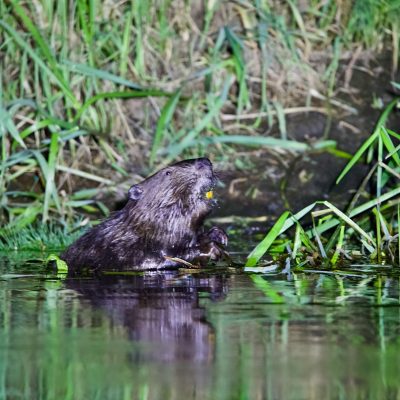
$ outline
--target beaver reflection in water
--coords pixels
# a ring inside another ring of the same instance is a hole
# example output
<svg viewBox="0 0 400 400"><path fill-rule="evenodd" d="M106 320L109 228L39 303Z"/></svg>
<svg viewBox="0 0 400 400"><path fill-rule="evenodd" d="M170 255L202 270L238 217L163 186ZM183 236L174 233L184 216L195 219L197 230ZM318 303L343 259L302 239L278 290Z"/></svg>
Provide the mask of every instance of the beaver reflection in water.
<svg viewBox="0 0 400 400"><path fill-rule="evenodd" d="M77 273L83 270L143 270L175 267L181 265L178 261L170 258L178 258L186 261L203 264L209 260L218 260L226 254L224 248L227 244L227 237L224 231L217 227L211 228L208 232L204 232L203 223L205 218L210 212L215 202L212 198L212 191L217 181L210 161L206 158L199 158L179 162L163 169L138 184L132 186L128 193L128 201L124 208L112 215L100 224L91 229L69 247L60 257L67 262L70 272Z"/></svg>

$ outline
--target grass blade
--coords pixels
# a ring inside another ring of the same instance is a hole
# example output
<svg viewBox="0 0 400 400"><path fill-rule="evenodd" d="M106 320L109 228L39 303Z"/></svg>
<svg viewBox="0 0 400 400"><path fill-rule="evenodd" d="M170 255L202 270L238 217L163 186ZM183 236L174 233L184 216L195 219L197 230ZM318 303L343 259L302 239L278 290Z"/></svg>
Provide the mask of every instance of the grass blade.
<svg viewBox="0 0 400 400"><path fill-rule="evenodd" d="M132 9L126 15L125 20L125 24L123 32L123 37L120 51L121 53L119 65L119 72L122 77L125 76L128 68L128 64L130 48L130 43L132 35L131 36L132 22Z"/></svg>
<svg viewBox="0 0 400 400"><path fill-rule="evenodd" d="M324 259L328 258L327 257L326 253L321 241L320 236L316 230L314 225L314 227L313 230L315 239L316 239L320 253L321 257Z"/></svg>
<svg viewBox="0 0 400 400"><path fill-rule="evenodd" d="M379 135L379 130L376 130L362 145L357 151L350 161L348 163L340 174L336 181L336 184L338 184L350 170L360 159L365 152L367 151L377 138Z"/></svg>
<svg viewBox="0 0 400 400"><path fill-rule="evenodd" d="M49 151L48 162L45 177L46 181L45 192L43 207L43 222L46 222L49 218L50 200L52 196L58 209L60 209L58 194L55 185L55 180L56 162L59 148L58 141L58 133L54 132L51 137L51 141Z"/></svg>
<svg viewBox="0 0 400 400"><path fill-rule="evenodd" d="M295 237L293 243L292 259L295 260L297 255L297 251L299 250L301 243L301 228L300 224L297 224L296 226Z"/></svg>
<svg viewBox="0 0 400 400"><path fill-rule="evenodd" d="M100 93L87 100L78 111L74 120L76 124L79 121L84 112L93 104L102 99L113 99L117 98L121 99L126 98L131 98L154 97L159 97L170 96L170 93L165 92L160 90L150 89L146 90L119 91L117 91Z"/></svg>
<svg viewBox="0 0 400 400"><path fill-rule="evenodd" d="M281 232L283 226L287 219L290 214L288 211L285 211L279 218L272 228L270 229L268 233L265 237L253 250L248 256L247 263L246 261L245 267L251 267L255 266L260 259L267 251L271 245Z"/></svg>
<svg viewBox="0 0 400 400"><path fill-rule="evenodd" d="M29 31L38 47L39 47L43 56L39 56L19 34L19 33L4 21L0 21L0 25L9 32L14 39L32 58L39 65L50 75L54 77L65 94L76 108L79 106L79 103L63 76L60 70L57 62L51 50L30 18L25 12L22 6L19 5L17 1L13 1L12 4L13 9L27 30ZM43 62L42 57L44 57L50 68L47 67L45 62Z"/></svg>
<svg viewBox="0 0 400 400"><path fill-rule="evenodd" d="M116 84L120 85L136 90L145 90L138 84L132 82L119 76L106 71L91 67L87 65L74 62L67 60L63 60L62 63L64 65L73 72L76 72L89 77L95 77L99 79L112 82Z"/></svg>
<svg viewBox="0 0 400 400"><path fill-rule="evenodd" d="M44 120L36 122L32 124L22 131L19 135L22 139L24 139L29 136L29 135L46 127L53 124L53 121L49 119L44 119ZM16 142L12 144L12 149L15 150L16 146L15 147Z"/></svg>
<svg viewBox="0 0 400 400"><path fill-rule="evenodd" d="M398 232L399 230L400 231L400 204L398 204L397 209L397 224ZM398 233L398 264L400 267L400 232L399 232Z"/></svg>
<svg viewBox="0 0 400 400"><path fill-rule="evenodd" d="M0 229L0 235L7 232L11 225L13 229L20 230L31 224L35 221L42 210L42 204L35 203L31 203L29 207L25 207L19 211L21 212L16 218L12 219L8 225ZM13 211L14 214L20 210L15 208Z"/></svg>
<svg viewBox="0 0 400 400"><path fill-rule="evenodd" d="M284 233L287 230L300 220L306 215L315 207L316 203L313 203L298 212L294 215L287 219L281 229L280 234Z"/></svg>
<svg viewBox="0 0 400 400"><path fill-rule="evenodd" d="M204 137L192 143L195 145L200 144L206 146L212 144L224 143L242 145L242 146L257 147L262 146L274 148L280 148L295 151L304 152L310 150L327 148L336 146L336 142L329 140L313 144L313 147L307 144L291 140L285 140L272 137L238 135L226 135L222 136Z"/></svg>
<svg viewBox="0 0 400 400"><path fill-rule="evenodd" d="M167 102L162 111L160 117L158 121L151 151L150 160L150 165L153 165L158 148L159 149L164 133L172 118L181 95L181 89L179 89Z"/></svg>
<svg viewBox="0 0 400 400"><path fill-rule="evenodd" d="M368 210L392 198L400 195L400 188L396 188L384 194L379 197L369 201L355 208L349 213L349 217L352 218L359 215ZM340 220L336 218L332 218L332 219L320 225L316 229L320 234L331 229L339 224L340 224ZM308 234L311 238L312 233L308 230Z"/></svg>
<svg viewBox="0 0 400 400"><path fill-rule="evenodd" d="M13 139L24 148L26 149L26 146L21 136L10 115L4 108L0 108L0 136L4 136L6 132L9 132Z"/></svg>
<svg viewBox="0 0 400 400"><path fill-rule="evenodd" d="M343 224L340 228L339 233L339 237L338 241L336 245L336 249L334 254L331 259L331 264L335 266L339 257L340 252L343 247L344 237L345 230L345 226Z"/></svg>
<svg viewBox="0 0 400 400"><path fill-rule="evenodd" d="M247 87L246 82L246 65L244 61L243 52L243 45L239 38L235 34L229 27L225 27L224 30L226 39L230 46L232 50L233 56L233 62L235 67L237 79L239 83L238 103L237 108L237 114L241 114L244 107L248 105L249 101L249 96Z"/></svg>
<svg viewBox="0 0 400 400"><path fill-rule="evenodd" d="M382 126L380 133L383 142L391 157L396 163L399 168L400 166L400 157L397 149L397 152L396 149L391 139L387 130L383 127Z"/></svg>
<svg viewBox="0 0 400 400"><path fill-rule="evenodd" d="M400 134L397 133L387 128L384 129L390 134L388 135L390 135L396 138L396 139L400 140Z"/></svg>
<svg viewBox="0 0 400 400"><path fill-rule="evenodd" d="M86 179L102 183L108 185L113 185L116 183L113 181L105 178L76 169L67 167L61 165L57 165L57 170L75 175Z"/></svg>
<svg viewBox="0 0 400 400"><path fill-rule="evenodd" d="M361 235L367 239L370 243L376 246L376 245L372 237L368 234L358 225L350 218L341 211L336 207L329 202L327 201L323 201L322 204L323 204L332 211L341 219L350 226Z"/></svg>
<svg viewBox="0 0 400 400"><path fill-rule="evenodd" d="M335 184L338 184L354 165L354 164L358 162L366 150L370 149L373 143L381 133L381 129L385 123L390 113L395 106L399 100L395 98L385 109L381 115L378 121L374 131L370 137L364 142L360 148L349 162L345 167L337 179Z"/></svg>

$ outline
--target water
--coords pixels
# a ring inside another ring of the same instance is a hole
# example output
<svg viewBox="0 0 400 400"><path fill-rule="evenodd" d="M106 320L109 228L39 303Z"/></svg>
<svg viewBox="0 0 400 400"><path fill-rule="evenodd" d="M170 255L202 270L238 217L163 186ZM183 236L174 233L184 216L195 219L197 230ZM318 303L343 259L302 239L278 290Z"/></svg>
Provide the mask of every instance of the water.
<svg viewBox="0 0 400 400"><path fill-rule="evenodd" d="M0 399L259 399L398 399L400 395L400 338L399 275L389 274L385 268L358 266L351 274L342 276L309 272L289 276L276 273L266 276L226 270L188 274L177 273L72 279L48 275L39 264L3 261L0 268L1 325L0 336Z"/></svg>

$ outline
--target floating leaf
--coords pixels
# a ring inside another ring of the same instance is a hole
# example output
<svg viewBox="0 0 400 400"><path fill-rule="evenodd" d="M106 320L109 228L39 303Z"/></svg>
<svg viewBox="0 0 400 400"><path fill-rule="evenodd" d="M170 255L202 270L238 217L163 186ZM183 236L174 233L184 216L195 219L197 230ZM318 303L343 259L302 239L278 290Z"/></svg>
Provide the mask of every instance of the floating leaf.
<svg viewBox="0 0 400 400"><path fill-rule="evenodd" d="M47 263L48 263L52 261L55 261L56 266L57 270L58 273L62 273L64 274L68 273L68 267L67 263L63 260L59 258L60 257L54 254L51 254L47 257L46 262Z"/></svg>

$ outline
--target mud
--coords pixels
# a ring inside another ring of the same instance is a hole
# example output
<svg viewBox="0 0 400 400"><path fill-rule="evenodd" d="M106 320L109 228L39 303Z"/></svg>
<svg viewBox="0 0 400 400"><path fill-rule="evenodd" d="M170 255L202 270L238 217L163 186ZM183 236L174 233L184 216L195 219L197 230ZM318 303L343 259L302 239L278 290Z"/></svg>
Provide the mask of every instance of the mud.
<svg viewBox="0 0 400 400"><path fill-rule="evenodd" d="M349 160L326 152L313 152L297 154L286 153L282 154L268 149L260 149L242 156L251 168L225 174L225 188L221 193L222 204L218 212L220 216L237 215L255 217L265 216L271 221L286 209L297 211L317 200L327 200L344 209L369 170L369 166L360 163L355 166L339 185L335 183L338 176ZM326 106L326 113L312 112L287 116L286 122L288 139L311 143L321 140L334 140L338 149L351 155L355 153L360 146L373 131L378 120L383 111L378 105L387 105L398 93L389 82L400 81L400 73L392 75L390 66L391 60L389 56L383 56L378 60L361 60L355 63L350 75L346 65L341 66L332 105L325 101L315 102L311 105ZM400 110L395 110L388 119L387 127L399 131ZM279 137L279 132L275 130L274 136Z"/></svg>

